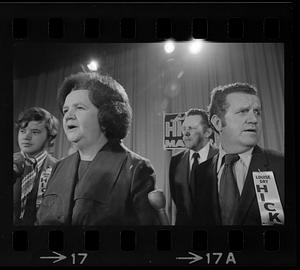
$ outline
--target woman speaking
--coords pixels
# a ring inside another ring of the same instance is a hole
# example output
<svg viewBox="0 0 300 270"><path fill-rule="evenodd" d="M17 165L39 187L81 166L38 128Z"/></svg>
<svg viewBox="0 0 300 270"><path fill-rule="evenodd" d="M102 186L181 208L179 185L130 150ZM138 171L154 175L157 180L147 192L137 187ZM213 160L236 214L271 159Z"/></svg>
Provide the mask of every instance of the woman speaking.
<svg viewBox="0 0 300 270"><path fill-rule="evenodd" d="M122 139L126 136L130 126L132 113L126 92L120 84L110 77L92 73L78 73L65 79L58 92L58 99L59 107L63 115L63 128L68 140L76 147L77 151L59 162L54 169L41 205L37 214L37 225L68 225L91 226L114 225L122 226L127 225L154 225L159 223L155 211L149 203L148 198L148 193L154 190L155 182L155 174L152 166L149 161L126 148L122 143Z"/></svg>

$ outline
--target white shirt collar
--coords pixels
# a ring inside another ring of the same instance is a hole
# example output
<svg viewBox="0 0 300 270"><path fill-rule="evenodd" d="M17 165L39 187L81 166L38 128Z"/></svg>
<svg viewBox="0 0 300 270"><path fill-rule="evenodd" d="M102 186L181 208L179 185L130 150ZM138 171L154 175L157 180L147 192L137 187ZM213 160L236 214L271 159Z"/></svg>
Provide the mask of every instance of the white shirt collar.
<svg viewBox="0 0 300 270"><path fill-rule="evenodd" d="M254 147L253 147L247 151L243 153L238 154L240 158L240 160L243 164L248 169L251 160L252 154L252 150L253 152ZM223 149L221 145L219 147L219 154L217 166L217 171L218 173L220 169L222 164L221 164L223 156L227 154L224 149Z"/></svg>
<svg viewBox="0 0 300 270"><path fill-rule="evenodd" d="M198 154L199 152L200 158L199 163L201 163L207 160L208 155L210 147L210 143L208 142L204 147L197 152ZM189 160L191 165L193 163L193 159L192 157L193 155L196 151L190 149L189 154Z"/></svg>

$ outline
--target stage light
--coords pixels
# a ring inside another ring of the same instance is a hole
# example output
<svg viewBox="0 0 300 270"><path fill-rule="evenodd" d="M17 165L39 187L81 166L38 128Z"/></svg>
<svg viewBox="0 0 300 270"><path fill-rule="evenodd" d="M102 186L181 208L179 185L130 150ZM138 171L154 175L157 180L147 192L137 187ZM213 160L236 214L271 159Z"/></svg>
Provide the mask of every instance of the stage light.
<svg viewBox="0 0 300 270"><path fill-rule="evenodd" d="M165 52L169 54L173 52L175 50L175 46L173 41L167 41L165 44L164 48Z"/></svg>
<svg viewBox="0 0 300 270"><path fill-rule="evenodd" d="M93 61L90 62L87 66L89 70L94 72L98 70L98 62L97 62L93 60Z"/></svg>
<svg viewBox="0 0 300 270"><path fill-rule="evenodd" d="M193 40L192 40L189 46L189 49L190 53L195 54L199 53L202 48L203 42L203 40L199 39L195 39Z"/></svg>

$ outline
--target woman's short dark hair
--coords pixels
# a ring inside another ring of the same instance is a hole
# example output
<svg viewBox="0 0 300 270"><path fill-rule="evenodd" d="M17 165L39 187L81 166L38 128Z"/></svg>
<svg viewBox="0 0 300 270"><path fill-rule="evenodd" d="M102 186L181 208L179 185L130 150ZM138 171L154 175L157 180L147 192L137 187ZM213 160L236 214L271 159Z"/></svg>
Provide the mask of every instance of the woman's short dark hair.
<svg viewBox="0 0 300 270"><path fill-rule="evenodd" d="M59 123L58 119L46 110L40 107L32 107L23 111L19 114L18 119L16 122L16 125L19 132L20 127L21 128L26 128L29 122L32 121L45 121L45 126L47 131L47 135L49 139L49 146L53 146L54 142L55 137L56 138L58 131Z"/></svg>
<svg viewBox="0 0 300 270"><path fill-rule="evenodd" d="M80 72L80 73L69 75L63 82L58 91L58 102L60 111L62 112L63 106L67 95L71 92L77 90L89 90L89 99L98 110L98 119L100 128L105 135L107 139L111 140L113 139L120 140L126 137L131 123L132 111L125 89L115 80L111 77L93 72Z"/></svg>
<svg viewBox="0 0 300 270"><path fill-rule="evenodd" d="M255 95L257 96L257 91L255 87L247 83L243 83L237 82L236 83L220 86L219 86L215 88L211 91L211 96L210 103L208 107L209 115L210 122L213 115L217 115L223 121L228 107L229 105L227 102L226 98L228 94L235 93L241 93Z"/></svg>

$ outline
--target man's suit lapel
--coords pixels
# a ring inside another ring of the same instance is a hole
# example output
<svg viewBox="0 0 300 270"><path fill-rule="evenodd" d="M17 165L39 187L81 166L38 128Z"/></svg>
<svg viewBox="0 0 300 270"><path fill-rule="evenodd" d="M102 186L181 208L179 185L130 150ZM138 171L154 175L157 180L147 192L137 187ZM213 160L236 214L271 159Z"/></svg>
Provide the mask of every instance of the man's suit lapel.
<svg viewBox="0 0 300 270"><path fill-rule="evenodd" d="M218 156L220 155L216 154L212 159L211 164L211 168L208 172L212 175L209 175L208 180L211 181L210 186L211 184L212 196L212 209L214 212L214 218L217 226L221 224L221 220L219 203L218 186L217 168Z"/></svg>
<svg viewBox="0 0 300 270"><path fill-rule="evenodd" d="M213 157L218 151L218 149L214 147L213 148L210 144L209 152L208 153L207 160Z"/></svg>
<svg viewBox="0 0 300 270"><path fill-rule="evenodd" d="M177 183L178 187L181 191L177 193L177 207L178 207L177 211L178 211L180 210L178 209L183 207L182 211L183 211L189 216L191 213L191 189L189 181L189 167L190 169L189 160L189 150L186 150L183 154L176 168L175 177L175 183ZM181 205L180 207L178 206Z"/></svg>
<svg viewBox="0 0 300 270"><path fill-rule="evenodd" d="M244 219L247 215L247 213L249 209L253 203L256 198L256 196L253 181L252 173L255 171L263 171L267 170L268 164L267 160L263 154L263 152L260 147L256 146L253 150L251 161L249 165L248 171L241 196L239 206L237 211L235 220L235 224L242 224Z"/></svg>
<svg viewBox="0 0 300 270"><path fill-rule="evenodd" d="M217 159L216 157L215 157L210 164L211 167L210 168L208 171L209 175L208 177L204 177L200 175L197 175L197 179L194 180L197 181L206 181L206 178L207 179L211 179L207 182L206 183L206 185L210 185L213 183L217 183L216 173ZM196 188L197 184L192 182L190 186L191 190L191 196L192 202L196 202L197 198L196 197ZM207 158L207 161L215 156L219 156L215 154L219 151L215 148L211 146L210 146ZM214 193L212 194L215 194L215 190L217 193L217 191L214 186L212 188Z"/></svg>
<svg viewBox="0 0 300 270"><path fill-rule="evenodd" d="M187 187L189 186L189 152L188 150L184 152L182 157L176 169L175 180L175 182L180 183L180 182Z"/></svg>
<svg viewBox="0 0 300 270"><path fill-rule="evenodd" d="M198 177L192 186L192 197L195 205L197 216L195 219L200 221L199 224L206 225L211 224L220 225L220 212L218 194L218 189L217 166L218 154L217 154L206 162L199 165L197 171L197 177Z"/></svg>

